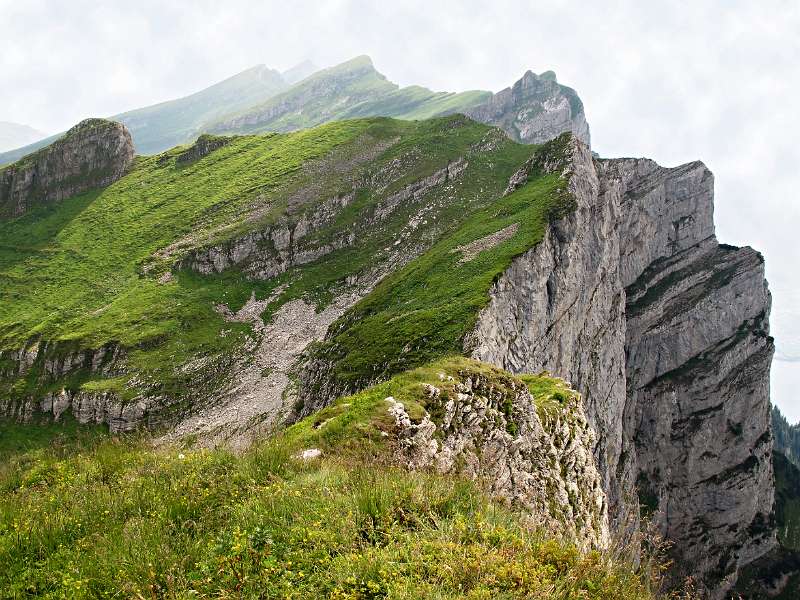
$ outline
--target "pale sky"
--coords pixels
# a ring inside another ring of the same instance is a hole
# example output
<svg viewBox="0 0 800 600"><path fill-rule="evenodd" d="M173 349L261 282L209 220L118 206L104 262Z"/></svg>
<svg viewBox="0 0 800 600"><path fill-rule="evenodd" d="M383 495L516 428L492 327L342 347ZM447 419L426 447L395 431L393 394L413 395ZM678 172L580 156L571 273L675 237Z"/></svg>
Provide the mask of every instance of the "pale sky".
<svg viewBox="0 0 800 600"><path fill-rule="evenodd" d="M188 94L259 63L283 70L306 58L324 67L364 53L371 56L378 70L400 85L421 84L436 90L503 89L527 71L555 70L560 81L575 88L585 103L594 149L604 156L647 156L669 167L700 158L715 172L717 235L722 242L753 246L764 253L773 300L772 330L778 350L773 368L773 399L794 422L800 420L800 311L800 205L797 198L800 187L800 123L796 107L800 92L800 3L795 0L751 2L724 1L654 2L415 1L363 2L353 0L299 1L176 1L0 0L0 72L3 78L0 99L0 120L23 123L53 134L88 116L105 116Z"/></svg>

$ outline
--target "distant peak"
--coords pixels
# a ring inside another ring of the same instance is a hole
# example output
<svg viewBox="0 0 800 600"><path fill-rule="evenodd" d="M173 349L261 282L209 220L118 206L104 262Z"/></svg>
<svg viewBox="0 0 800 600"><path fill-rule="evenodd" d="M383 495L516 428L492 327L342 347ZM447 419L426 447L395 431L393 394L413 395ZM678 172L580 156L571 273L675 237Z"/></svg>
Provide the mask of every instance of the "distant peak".
<svg viewBox="0 0 800 600"><path fill-rule="evenodd" d="M342 64L351 64L361 66L370 66L374 67L372 59L367 55L360 55Z"/></svg>
<svg viewBox="0 0 800 600"><path fill-rule="evenodd" d="M306 78L319 70L316 64L311 61L306 59L281 73L282 78L290 85L300 81Z"/></svg>
<svg viewBox="0 0 800 600"><path fill-rule="evenodd" d="M359 76L370 73L375 73L384 79L385 77L376 70L370 57L365 55L362 55L322 70L315 74L314 76L328 77L332 76L336 77L341 76Z"/></svg>
<svg viewBox="0 0 800 600"><path fill-rule="evenodd" d="M557 77L555 72L551 70L544 71L540 74L537 74L533 71L529 69L522 76L521 80L532 80L549 81L557 83Z"/></svg>
<svg viewBox="0 0 800 600"><path fill-rule="evenodd" d="M366 55L360 55L339 64L332 68L343 70L370 69L374 70L374 65L372 59Z"/></svg>

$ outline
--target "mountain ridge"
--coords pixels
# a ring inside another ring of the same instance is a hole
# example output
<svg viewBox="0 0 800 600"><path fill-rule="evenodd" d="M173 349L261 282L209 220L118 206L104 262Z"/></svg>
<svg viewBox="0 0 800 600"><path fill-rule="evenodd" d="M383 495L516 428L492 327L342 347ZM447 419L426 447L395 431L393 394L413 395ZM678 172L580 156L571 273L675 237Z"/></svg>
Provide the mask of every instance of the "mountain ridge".
<svg viewBox="0 0 800 600"><path fill-rule="evenodd" d="M26 125L5 121L0 121L0 152L10 151L48 137L46 134Z"/></svg>
<svg viewBox="0 0 800 600"><path fill-rule="evenodd" d="M289 131L338 119L383 116L414 120L464 112L476 120L504 128L515 140L527 143L541 143L561 132L564 123L570 123L570 130L588 144L589 132L582 105L573 90L559 84L551 71L542 79L528 71L519 82L495 95L485 91L435 92L419 86L400 88L375 69L370 57L363 55L319 71L307 60L286 71L294 83L283 80L283 75L263 65L254 67L188 96L125 112L110 118L128 126L139 154L156 154L177 145L191 142L202 133L254 133L268 131ZM58 134L28 146L0 154L0 165L11 163L59 138ZM535 131L543 131L537 138Z"/></svg>
<svg viewBox="0 0 800 600"><path fill-rule="evenodd" d="M699 161L668 169L646 159L597 159L591 154L583 109L550 73L528 73L515 85L489 98L482 115L493 127L458 114L417 121L378 117L338 120L341 106L322 106L324 125L287 132L199 138L194 144L138 159L106 188L52 200L0 225L0 273L7 302L0 303L0 411L8 421L73 415L81 422L107 423L114 433L146 428L158 433L162 444L226 445L240 449L292 421L334 438L353 418L340 396L366 393L371 398L370 419L355 429L397 441L406 463L451 468L479 479L488 474L508 496L520 502L536 486L542 446L567 448L586 465L577 481L557 480L552 500L575 508L583 521L606 513L610 531L628 541L644 516L674 545L670 586L691 575L712 599L729 595L741 573L780 550L774 519L774 480L768 382L773 343L769 333L770 298L759 253L717 243L713 219L713 174ZM342 96L355 100L343 112L365 107L363 81L391 96L400 91L361 56L342 68L305 78L294 95L279 94L246 126L303 125L299 108ZM532 414L520 419L517 379L547 372L564 379L538 420L555 424L556 438L541 437ZM434 369L454 355L479 361L477 378ZM585 419L568 420L573 388L580 393ZM510 372L486 386L479 373L497 367ZM577 498L586 498L602 512L578 509ZM413 385L407 388L381 387L397 377ZM422 380L415 369L433 369Z"/></svg>

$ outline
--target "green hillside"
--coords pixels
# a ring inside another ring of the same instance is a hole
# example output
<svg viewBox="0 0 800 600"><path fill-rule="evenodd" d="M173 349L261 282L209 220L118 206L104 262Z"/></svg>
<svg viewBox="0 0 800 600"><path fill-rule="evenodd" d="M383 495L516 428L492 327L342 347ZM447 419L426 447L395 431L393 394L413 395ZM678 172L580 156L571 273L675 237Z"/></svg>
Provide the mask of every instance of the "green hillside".
<svg viewBox="0 0 800 600"><path fill-rule="evenodd" d="M190 96L119 114L110 118L126 125L132 134L138 154L150 155L192 140L201 133L205 124L230 111L236 111L263 101L289 86L277 71L258 65Z"/></svg>
<svg viewBox="0 0 800 600"><path fill-rule="evenodd" d="M573 598L614 600L653 599L660 574L654 560L644 560L636 568L613 553L579 552L574 546L528 526L514 509L487 497L475 484L458 478L406 471L392 462L390 427L383 415L388 392L412 406L420 379L441 371L454 374L467 363L445 360L340 401L325 413L298 423L280 436L237 456L221 450L152 449L145 439L113 439L98 429L58 428L0 425L0 565L0 591L9 597L98 598L130 597L134 598L459 599ZM552 402L553 382L541 376L528 381L538 404ZM312 447L324 449L321 459L300 460L297 452Z"/></svg>
<svg viewBox="0 0 800 600"><path fill-rule="evenodd" d="M205 124L233 111L238 111L263 101L289 86L281 74L260 64L191 95L115 115L109 119L125 124L132 134L137 153L147 155L154 154L193 140L201 133ZM12 163L26 155L50 144L61 137L61 133L40 140L32 144L0 153L0 165Z"/></svg>
<svg viewBox="0 0 800 600"><path fill-rule="evenodd" d="M336 293L346 290L349 278L389 259L395 247L423 254L384 282L353 311L360 323L343 329L327 352L348 354L338 368L347 381L369 381L381 373L390 374L459 350L460 340L488 296L488 287L513 257L539 241L545 220L561 199L559 180L554 176L534 176L527 185L503 198L509 176L535 152L555 152L557 148L518 145L494 130L459 116L412 123L380 118L339 122L295 133L231 138L224 146L195 162L183 162L181 147L157 157L139 158L132 172L113 185L0 225L0 350L19 350L35 340L48 344L48 356L56 358L79 349L115 344L125 351L125 374L104 379L80 369L67 380L49 378L43 364L37 364L21 379L10 374L0 379L0 391L11 398L24 398L51 389L111 390L127 398L147 390L180 398L201 386L220 385L219 377L207 382L181 368L199 359L224 371L249 331L248 324L226 322L213 306L222 302L235 311L254 293L259 300L281 287L265 314L266 318L291 298L307 298L322 309ZM174 267L192 250L224 245L253 230L261 231L276 223L291 224L312 213L325 198L355 193L355 201L304 241L308 249L320 248L350 232L358 232L351 244L268 280L254 280L237 268L206 276ZM433 174L459 158L466 165L462 174L447 185L408 200L374 226L377 211L392 194ZM461 260L460 247L513 226L513 235L469 261ZM408 238L409 218L422 207L431 212ZM389 169L393 177L382 186L370 182ZM386 362L383 357L403 355L376 373L373 366ZM368 355L358 339L372 335ZM408 342L414 351L398 352Z"/></svg>
<svg viewBox="0 0 800 600"><path fill-rule="evenodd" d="M336 66L319 71L292 87L262 103L236 114L234 111L208 128L211 132L248 133L268 131L288 131L317 125L326 122L356 117L385 116L406 119L422 119L465 111L491 98L491 92L475 91L456 93L437 93L419 86L400 88L375 69L369 56L361 56Z"/></svg>

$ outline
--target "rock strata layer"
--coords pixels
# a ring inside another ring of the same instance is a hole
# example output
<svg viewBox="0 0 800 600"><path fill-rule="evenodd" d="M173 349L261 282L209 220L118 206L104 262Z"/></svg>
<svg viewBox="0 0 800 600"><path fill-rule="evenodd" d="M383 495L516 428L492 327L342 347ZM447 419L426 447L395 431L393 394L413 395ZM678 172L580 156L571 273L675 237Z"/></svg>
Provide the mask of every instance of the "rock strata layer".
<svg viewBox="0 0 800 600"><path fill-rule="evenodd" d="M713 221L713 176L699 161L668 170L646 159L592 160L587 147L575 143L569 188L576 201L576 211L552 225L543 242L518 258L493 287L491 297L466 345L472 356L515 372L535 372L544 368L574 382L584 397L588 419L598 433L595 453L609 498L611 517L618 532L636 524L639 503L651 514L661 533L671 540L678 568L673 572L673 583L691 574L713 598L722 598L734 584L742 567L770 551L776 545L771 516L773 497L769 411L769 368L774 347L768 328L770 302L761 255L749 248L735 248L716 243Z"/></svg>
<svg viewBox="0 0 800 600"><path fill-rule="evenodd" d="M69 130L61 139L7 167L0 171L0 219L19 217L33 208L59 202L89 190L106 186L120 179L130 168L134 159L134 147L130 134L124 125L101 119L87 119Z"/></svg>

